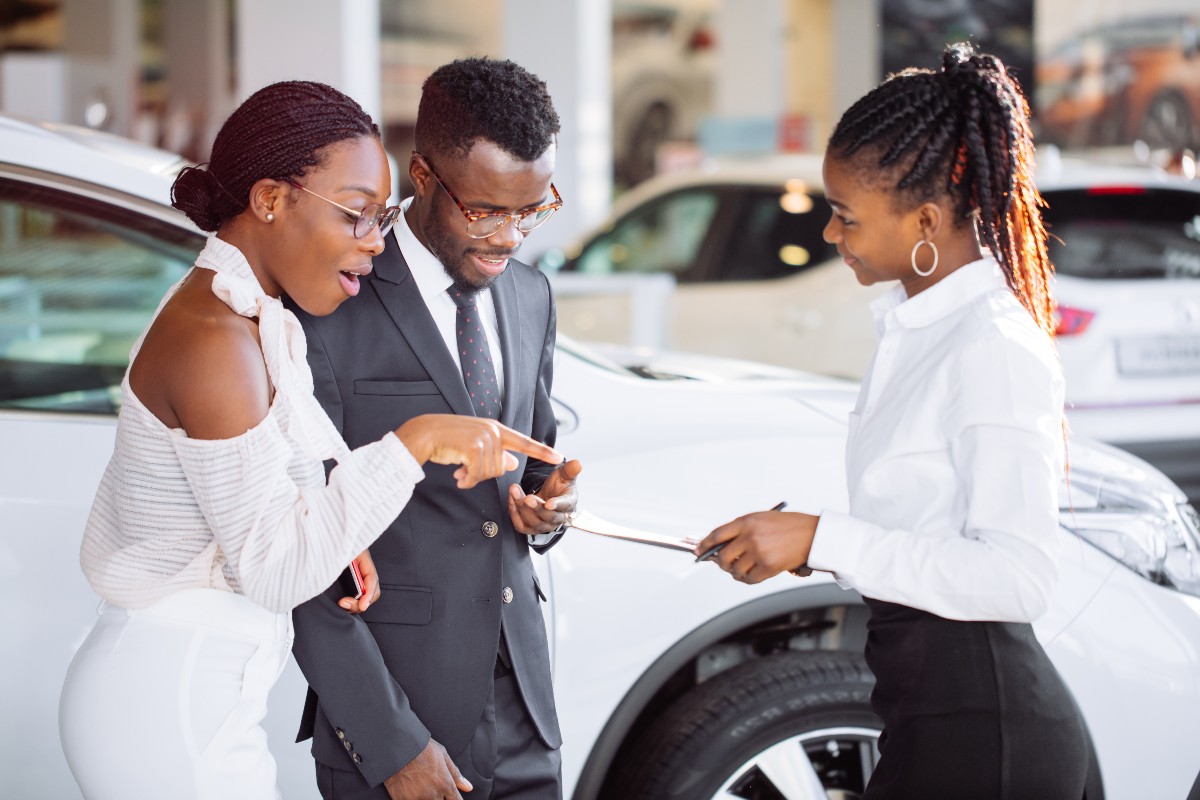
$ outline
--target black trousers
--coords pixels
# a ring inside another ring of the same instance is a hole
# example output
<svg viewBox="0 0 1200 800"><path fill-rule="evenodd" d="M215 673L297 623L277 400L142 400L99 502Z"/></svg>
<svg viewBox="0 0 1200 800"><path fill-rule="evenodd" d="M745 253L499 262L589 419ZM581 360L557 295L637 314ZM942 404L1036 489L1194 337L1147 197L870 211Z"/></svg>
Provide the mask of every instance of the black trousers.
<svg viewBox="0 0 1200 800"><path fill-rule="evenodd" d="M480 722L470 743L462 752L451 755L452 760L474 788L462 796L467 800L562 800L561 755L558 749L548 747L540 737L526 707L505 657L497 661L492 691ZM334 769L317 761L316 768L318 786L324 800L389 800L384 786L369 787L359 773Z"/></svg>
<svg viewBox="0 0 1200 800"><path fill-rule="evenodd" d="M1071 696L1028 624L954 621L904 606L866 598L870 613L865 659L878 680L870 702L885 725L880 740L881 758L863 796L863 800L963 800L1082 800L1089 759L1086 730Z"/></svg>

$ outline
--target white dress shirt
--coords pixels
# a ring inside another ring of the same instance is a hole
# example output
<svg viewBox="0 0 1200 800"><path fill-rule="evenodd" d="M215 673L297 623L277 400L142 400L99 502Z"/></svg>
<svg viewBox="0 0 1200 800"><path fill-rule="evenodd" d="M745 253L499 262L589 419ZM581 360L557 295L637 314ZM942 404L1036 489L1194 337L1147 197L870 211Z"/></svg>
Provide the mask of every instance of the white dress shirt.
<svg viewBox="0 0 1200 800"><path fill-rule="evenodd" d="M850 419L847 448L848 512L823 511L807 564L834 572L839 582L868 596L960 620L1031 621L1044 613L1058 573L1051 551L1058 523L1057 492L1064 461L1063 426L1064 382L1055 348L1008 287L999 265L989 257L964 266L911 299L900 286L872 303L880 343Z"/></svg>
<svg viewBox="0 0 1200 800"><path fill-rule="evenodd" d="M447 348L461 374L461 363L455 330L457 308L447 291L454 282L438 258L419 241L408 226L405 214L412 201L411 197L401 203L402 212L394 224L393 231L400 249ZM503 354L500 346L497 317L490 287L476 294L477 307L486 333L501 397L504 391Z"/></svg>

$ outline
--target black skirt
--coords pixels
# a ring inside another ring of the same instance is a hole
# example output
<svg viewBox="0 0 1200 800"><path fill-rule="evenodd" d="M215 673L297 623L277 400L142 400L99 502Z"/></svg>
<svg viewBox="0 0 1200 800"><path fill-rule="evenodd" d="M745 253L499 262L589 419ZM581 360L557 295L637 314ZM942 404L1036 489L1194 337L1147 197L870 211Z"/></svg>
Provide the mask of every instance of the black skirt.
<svg viewBox="0 0 1200 800"><path fill-rule="evenodd" d="M867 598L870 615L865 656L877 682L871 698L872 706L885 725L880 740L880 758L862 800L1082 800L1089 759L1086 731L1075 704L1029 624L954 621L908 607Z"/></svg>

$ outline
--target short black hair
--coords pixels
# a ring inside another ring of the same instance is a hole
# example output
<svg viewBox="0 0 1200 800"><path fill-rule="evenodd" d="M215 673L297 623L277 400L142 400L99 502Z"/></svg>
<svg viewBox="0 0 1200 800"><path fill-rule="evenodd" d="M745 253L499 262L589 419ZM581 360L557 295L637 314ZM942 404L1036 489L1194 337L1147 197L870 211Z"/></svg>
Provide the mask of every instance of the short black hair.
<svg viewBox="0 0 1200 800"><path fill-rule="evenodd" d="M312 81L283 81L259 89L242 103L223 124L215 139L210 160L206 165L184 168L172 185L172 205L182 211L202 230L215 231L226 221L240 214L248 206L250 189L259 179L297 179L324 162L324 148L339 142L366 136L381 137L378 127L356 101L331 86Z"/></svg>
<svg viewBox="0 0 1200 800"><path fill-rule="evenodd" d="M540 157L552 143L560 128L560 122L544 82L514 62L481 57L456 60L437 69L424 81L415 128L415 143L417 150L428 155L465 156L477 140L490 141L515 158L530 162Z"/></svg>

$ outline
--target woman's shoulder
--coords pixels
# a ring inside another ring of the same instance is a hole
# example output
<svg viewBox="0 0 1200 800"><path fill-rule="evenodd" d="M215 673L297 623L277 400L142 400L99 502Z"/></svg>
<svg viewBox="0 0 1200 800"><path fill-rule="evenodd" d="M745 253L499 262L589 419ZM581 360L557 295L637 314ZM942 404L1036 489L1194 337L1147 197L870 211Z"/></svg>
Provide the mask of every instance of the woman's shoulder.
<svg viewBox="0 0 1200 800"><path fill-rule="evenodd" d="M1036 324L1032 316L1021 304L1014 294L1006 288L999 288L981 295L970 305L956 333L963 357L977 358L984 354L992 358L1023 360L1032 359L1057 368L1058 359L1053 339Z"/></svg>
<svg viewBox="0 0 1200 800"><path fill-rule="evenodd" d="M954 405L966 420L982 421L1020 418L1032 421L1044 414L1061 414L1064 398L1064 383L1060 362L1052 339L1036 325L1031 316L1010 292L997 292L981 297L955 331L955 341L940 366L952 379Z"/></svg>
<svg viewBox="0 0 1200 800"><path fill-rule="evenodd" d="M269 404L270 386L262 354L256 321L239 316L211 292L211 275L205 270L197 270L165 304L152 324L130 368L129 384L144 406L169 427L180 427L195 435L193 428L202 428L211 433L225 432L223 436L204 436L200 438L223 438L241 433L262 419ZM236 431L247 409L253 421ZM233 425L218 425L215 431L209 421L225 418Z"/></svg>

